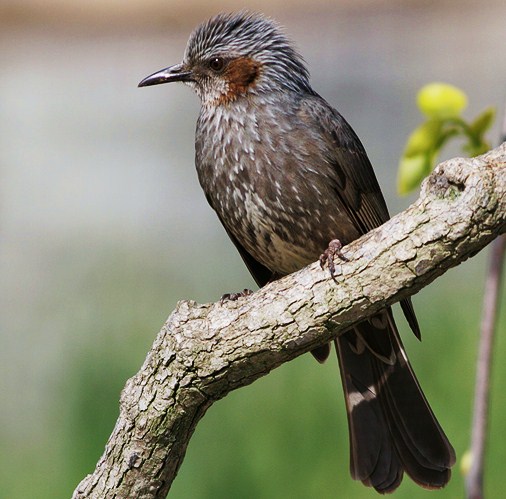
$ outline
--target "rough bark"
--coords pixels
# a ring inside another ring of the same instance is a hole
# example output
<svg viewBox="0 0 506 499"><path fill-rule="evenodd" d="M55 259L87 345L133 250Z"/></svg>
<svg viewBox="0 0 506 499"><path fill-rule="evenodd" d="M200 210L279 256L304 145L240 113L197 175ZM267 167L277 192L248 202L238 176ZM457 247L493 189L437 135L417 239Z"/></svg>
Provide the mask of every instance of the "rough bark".
<svg viewBox="0 0 506 499"><path fill-rule="evenodd" d="M188 442L198 422L212 403L236 388L247 385L281 364L324 343L382 308L417 292L447 270L474 255L496 237L506 231L506 142L498 148L482 156L471 159L456 158L441 164L423 184L420 197L413 205L380 227L344 248L343 253L349 261L337 262L339 271L335 281L315 263L300 271L268 285L251 295L234 302L200 304L190 301L179 302L158 335L140 371L128 381L121 395L119 418L93 474L86 476L75 490L73 498L165 498L183 460Z"/></svg>

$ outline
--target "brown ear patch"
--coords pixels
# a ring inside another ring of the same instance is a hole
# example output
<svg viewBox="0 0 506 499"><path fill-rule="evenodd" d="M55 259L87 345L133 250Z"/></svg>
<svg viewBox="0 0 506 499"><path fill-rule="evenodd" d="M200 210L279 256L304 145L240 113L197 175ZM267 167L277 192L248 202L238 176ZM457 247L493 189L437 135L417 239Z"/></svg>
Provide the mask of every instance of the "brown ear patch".
<svg viewBox="0 0 506 499"><path fill-rule="evenodd" d="M233 98L238 95L244 93L252 86L253 86L260 73L260 63L257 62L250 58L243 57L231 60L223 74L224 78L228 81L229 87L229 98Z"/></svg>

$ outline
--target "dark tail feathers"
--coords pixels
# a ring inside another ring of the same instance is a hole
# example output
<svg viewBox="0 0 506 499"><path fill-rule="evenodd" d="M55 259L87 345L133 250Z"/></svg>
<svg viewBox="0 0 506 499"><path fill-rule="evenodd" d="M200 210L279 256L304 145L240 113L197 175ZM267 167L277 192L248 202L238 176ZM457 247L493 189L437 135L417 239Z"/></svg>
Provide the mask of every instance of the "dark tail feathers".
<svg viewBox="0 0 506 499"><path fill-rule="evenodd" d="M419 385L405 353L389 308L335 340L347 406L350 442L350 468L352 477L382 493L393 492L401 483L404 471L417 483L423 487L432 489L443 487L449 481L451 473L450 468L455 462L455 452L435 417Z"/></svg>

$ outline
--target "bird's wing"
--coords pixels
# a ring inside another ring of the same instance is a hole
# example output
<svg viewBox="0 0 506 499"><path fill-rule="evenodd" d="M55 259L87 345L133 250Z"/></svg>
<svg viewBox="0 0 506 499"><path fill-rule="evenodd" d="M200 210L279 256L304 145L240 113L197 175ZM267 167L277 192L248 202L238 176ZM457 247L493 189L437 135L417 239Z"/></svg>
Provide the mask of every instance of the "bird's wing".
<svg viewBox="0 0 506 499"><path fill-rule="evenodd" d="M321 97L316 95L302 101L300 110L324 139L327 150L327 160L333 167L332 171L333 175L332 182L339 202L339 206L346 214L360 234L364 234L386 222L390 217L385 201L371 164L360 140L346 120ZM401 301L401 306L408 322L416 337L420 339L420 330L410 298Z"/></svg>
<svg viewBox="0 0 506 499"><path fill-rule="evenodd" d="M320 97L316 96L305 101L301 108L301 112L307 113L314 126L319 128L319 133L325 143L327 160L333 167L334 180L336 194L340 198L342 206L358 230L363 234L381 225L390 218L387 207L373 169L365 151L357 135L343 117Z"/></svg>

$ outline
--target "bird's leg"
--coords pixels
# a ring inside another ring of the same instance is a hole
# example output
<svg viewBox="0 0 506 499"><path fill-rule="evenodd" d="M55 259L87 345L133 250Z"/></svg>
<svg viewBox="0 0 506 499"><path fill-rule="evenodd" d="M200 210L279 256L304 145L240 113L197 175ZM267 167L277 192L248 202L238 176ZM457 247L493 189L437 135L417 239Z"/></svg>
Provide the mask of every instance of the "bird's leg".
<svg viewBox="0 0 506 499"><path fill-rule="evenodd" d="M224 293L220 299L220 303L222 304L226 302L227 301L234 301L238 300L238 299L252 294L254 292L251 290L246 288L242 291L237 293Z"/></svg>
<svg viewBox="0 0 506 499"><path fill-rule="evenodd" d="M343 246L339 239L334 239L330 241L330 242L326 250L320 255L319 259L322 270L324 270L326 264L327 264L331 276L334 281L335 279L335 267L334 260L335 256L339 257L343 261L348 261L348 259L342 254L341 250Z"/></svg>

